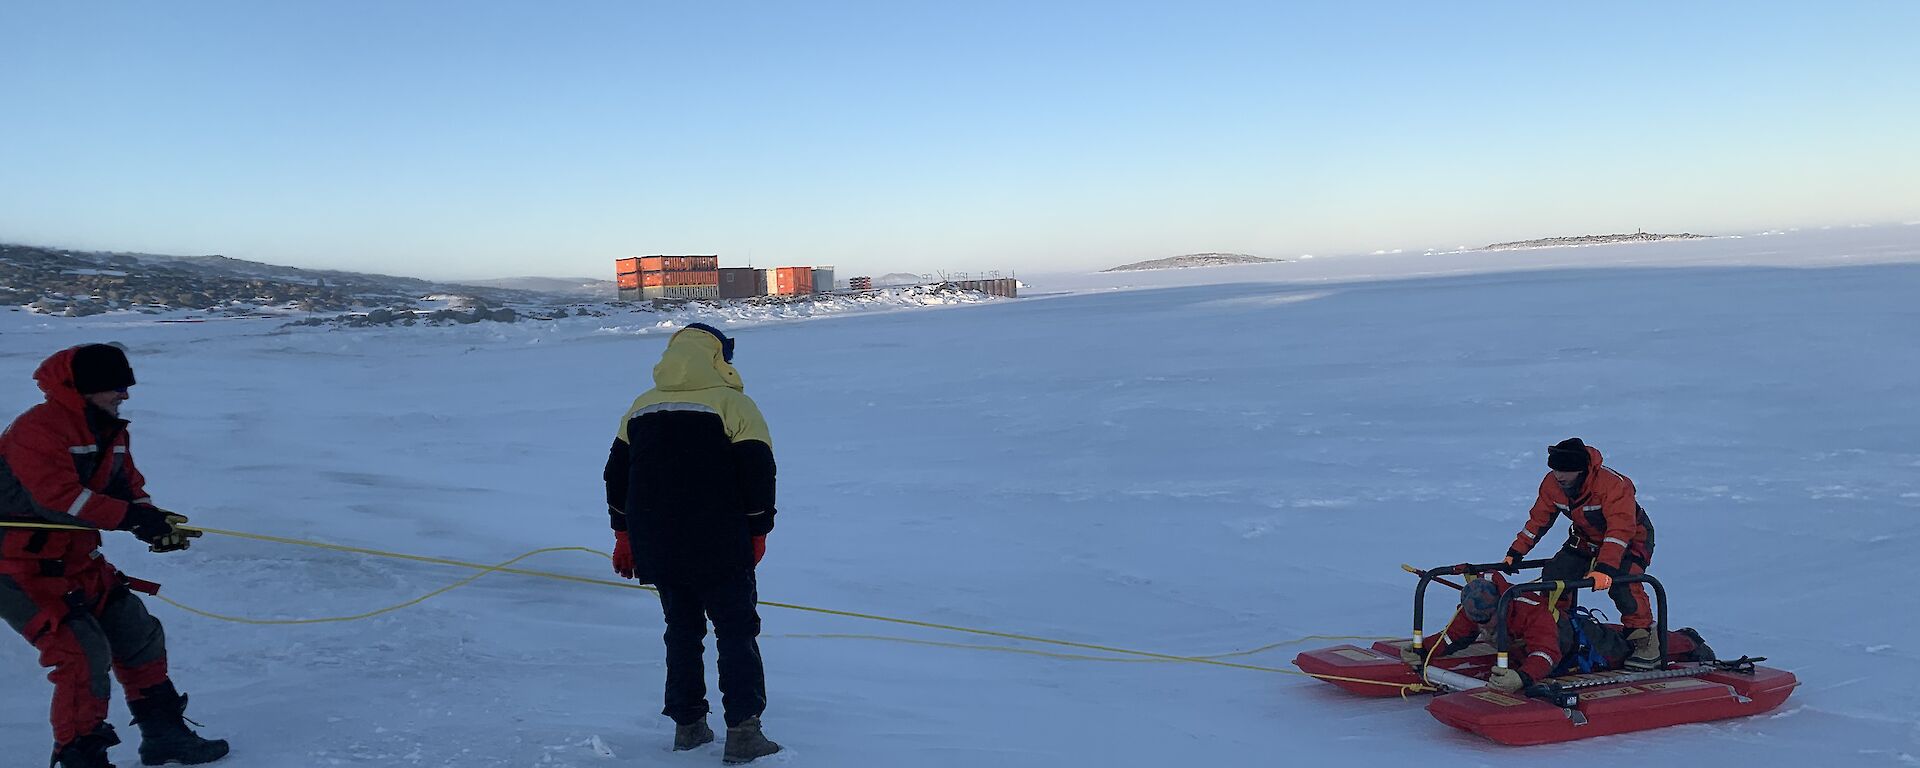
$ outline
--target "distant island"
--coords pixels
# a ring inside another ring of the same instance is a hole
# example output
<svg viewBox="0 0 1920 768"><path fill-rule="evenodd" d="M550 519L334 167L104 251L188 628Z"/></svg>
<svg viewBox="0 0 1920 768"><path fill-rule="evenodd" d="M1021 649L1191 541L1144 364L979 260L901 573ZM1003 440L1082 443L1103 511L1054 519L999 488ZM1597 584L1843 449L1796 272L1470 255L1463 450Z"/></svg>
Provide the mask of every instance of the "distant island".
<svg viewBox="0 0 1920 768"><path fill-rule="evenodd" d="M1639 232L1628 234L1586 235L1582 236L1546 238L1489 244L1482 250L1504 250L1528 248L1559 247L1634 242L1649 242L1667 240L1704 239L1712 237L1687 233L1667 234Z"/></svg>
<svg viewBox="0 0 1920 768"><path fill-rule="evenodd" d="M1285 260L1230 253L1196 253L1133 263L1102 270L1102 272L1113 272L1164 269L1170 269L1281 262Z"/></svg>

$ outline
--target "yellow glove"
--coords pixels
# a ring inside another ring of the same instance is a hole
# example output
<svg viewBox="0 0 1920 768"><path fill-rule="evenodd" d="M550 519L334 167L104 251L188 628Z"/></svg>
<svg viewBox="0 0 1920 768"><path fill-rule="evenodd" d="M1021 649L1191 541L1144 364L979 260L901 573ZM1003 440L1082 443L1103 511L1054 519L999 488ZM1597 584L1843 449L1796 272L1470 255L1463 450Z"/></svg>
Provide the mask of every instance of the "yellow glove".
<svg viewBox="0 0 1920 768"><path fill-rule="evenodd" d="M1497 667L1492 670L1488 678L1488 687L1499 691L1511 693L1519 691L1532 683L1524 673L1514 669Z"/></svg>

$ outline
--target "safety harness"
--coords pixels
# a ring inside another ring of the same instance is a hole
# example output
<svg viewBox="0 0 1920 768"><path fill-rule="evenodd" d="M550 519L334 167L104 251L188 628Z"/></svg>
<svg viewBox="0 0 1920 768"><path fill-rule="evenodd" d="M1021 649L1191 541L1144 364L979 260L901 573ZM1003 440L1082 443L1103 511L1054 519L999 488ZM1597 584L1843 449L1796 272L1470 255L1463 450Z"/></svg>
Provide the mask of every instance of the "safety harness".
<svg viewBox="0 0 1920 768"><path fill-rule="evenodd" d="M1554 677L1577 670L1580 674L1588 674L1597 671L1609 669L1608 661L1594 647L1584 629L1583 619L1597 624L1605 619L1605 614L1579 605L1573 608L1567 620L1571 626L1575 642L1574 650L1564 656L1553 672Z"/></svg>

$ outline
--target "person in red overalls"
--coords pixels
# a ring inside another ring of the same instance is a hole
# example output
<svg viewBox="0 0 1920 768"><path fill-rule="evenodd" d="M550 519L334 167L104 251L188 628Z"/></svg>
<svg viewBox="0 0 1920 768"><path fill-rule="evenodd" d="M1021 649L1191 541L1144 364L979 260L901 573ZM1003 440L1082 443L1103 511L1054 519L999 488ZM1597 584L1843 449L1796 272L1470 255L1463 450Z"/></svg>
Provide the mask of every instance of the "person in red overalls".
<svg viewBox="0 0 1920 768"><path fill-rule="evenodd" d="M21 415L0 435L0 524L0 553L0 617L34 646L54 688L51 716L55 739L52 765L68 768L112 768L106 752L120 740L107 720L111 675L119 680L142 736L139 756L145 765L209 763L226 756L227 742L202 738L187 727L184 716L187 700L169 678L164 632L129 586L152 587L122 575L100 553L101 530L128 530L157 553L186 549L199 532L178 527L187 519L153 506L129 449L128 423L117 414L135 380L124 352L114 345L92 344L61 350L43 362L34 375L46 399Z"/></svg>
<svg viewBox="0 0 1920 768"><path fill-rule="evenodd" d="M1505 623L1509 640L1508 651L1516 666L1493 668L1488 678L1488 687L1507 693L1520 692L1576 663L1576 654L1585 656L1594 669L1618 669L1629 653L1628 643L1614 630L1587 617L1557 611L1548 596L1535 593L1517 595L1510 601ZM1500 596L1511 586L1498 572L1468 582L1462 590L1459 607L1453 619L1423 655L1409 648L1401 649L1402 661L1416 667L1464 650L1482 637L1491 639L1494 632L1494 616Z"/></svg>
<svg viewBox="0 0 1920 768"><path fill-rule="evenodd" d="M1654 547L1654 528L1645 510L1637 502L1634 482L1602 462L1601 452L1572 437L1548 448L1549 473L1543 478L1527 521L1504 556L1508 565L1522 560L1562 514L1570 521L1568 540L1543 571L1543 580L1593 579L1595 591L1608 591L1618 608L1633 652L1626 665L1636 670L1657 669L1660 659L1651 606L1643 584L1613 584L1615 577L1642 574L1649 566Z"/></svg>

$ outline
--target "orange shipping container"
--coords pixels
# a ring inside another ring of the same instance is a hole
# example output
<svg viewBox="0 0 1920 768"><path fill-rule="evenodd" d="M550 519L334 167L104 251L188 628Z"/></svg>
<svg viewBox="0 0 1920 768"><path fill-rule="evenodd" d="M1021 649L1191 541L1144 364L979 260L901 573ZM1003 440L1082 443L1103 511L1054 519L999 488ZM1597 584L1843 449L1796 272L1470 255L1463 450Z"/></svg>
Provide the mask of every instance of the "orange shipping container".
<svg viewBox="0 0 1920 768"><path fill-rule="evenodd" d="M624 273L617 275L617 287L623 289L640 288L640 275L636 273Z"/></svg>
<svg viewBox="0 0 1920 768"><path fill-rule="evenodd" d="M799 295L812 293L812 267L781 267L775 269L775 294L784 295Z"/></svg>
<svg viewBox="0 0 1920 768"><path fill-rule="evenodd" d="M616 270L618 275L624 275L636 273L641 271L640 266L641 259L637 258L616 259Z"/></svg>
<svg viewBox="0 0 1920 768"><path fill-rule="evenodd" d="M631 272L689 271L713 271L719 269L719 256L669 256L660 255L620 260L622 273ZM632 262L634 266L629 267L627 262Z"/></svg>
<svg viewBox="0 0 1920 768"><path fill-rule="evenodd" d="M665 277L664 284L672 286L719 285L719 273L716 269L712 271L671 271L663 273Z"/></svg>
<svg viewBox="0 0 1920 768"><path fill-rule="evenodd" d="M646 270L683 271L712 271L718 269L718 256L663 256L652 258L658 261L658 266L647 266Z"/></svg>

